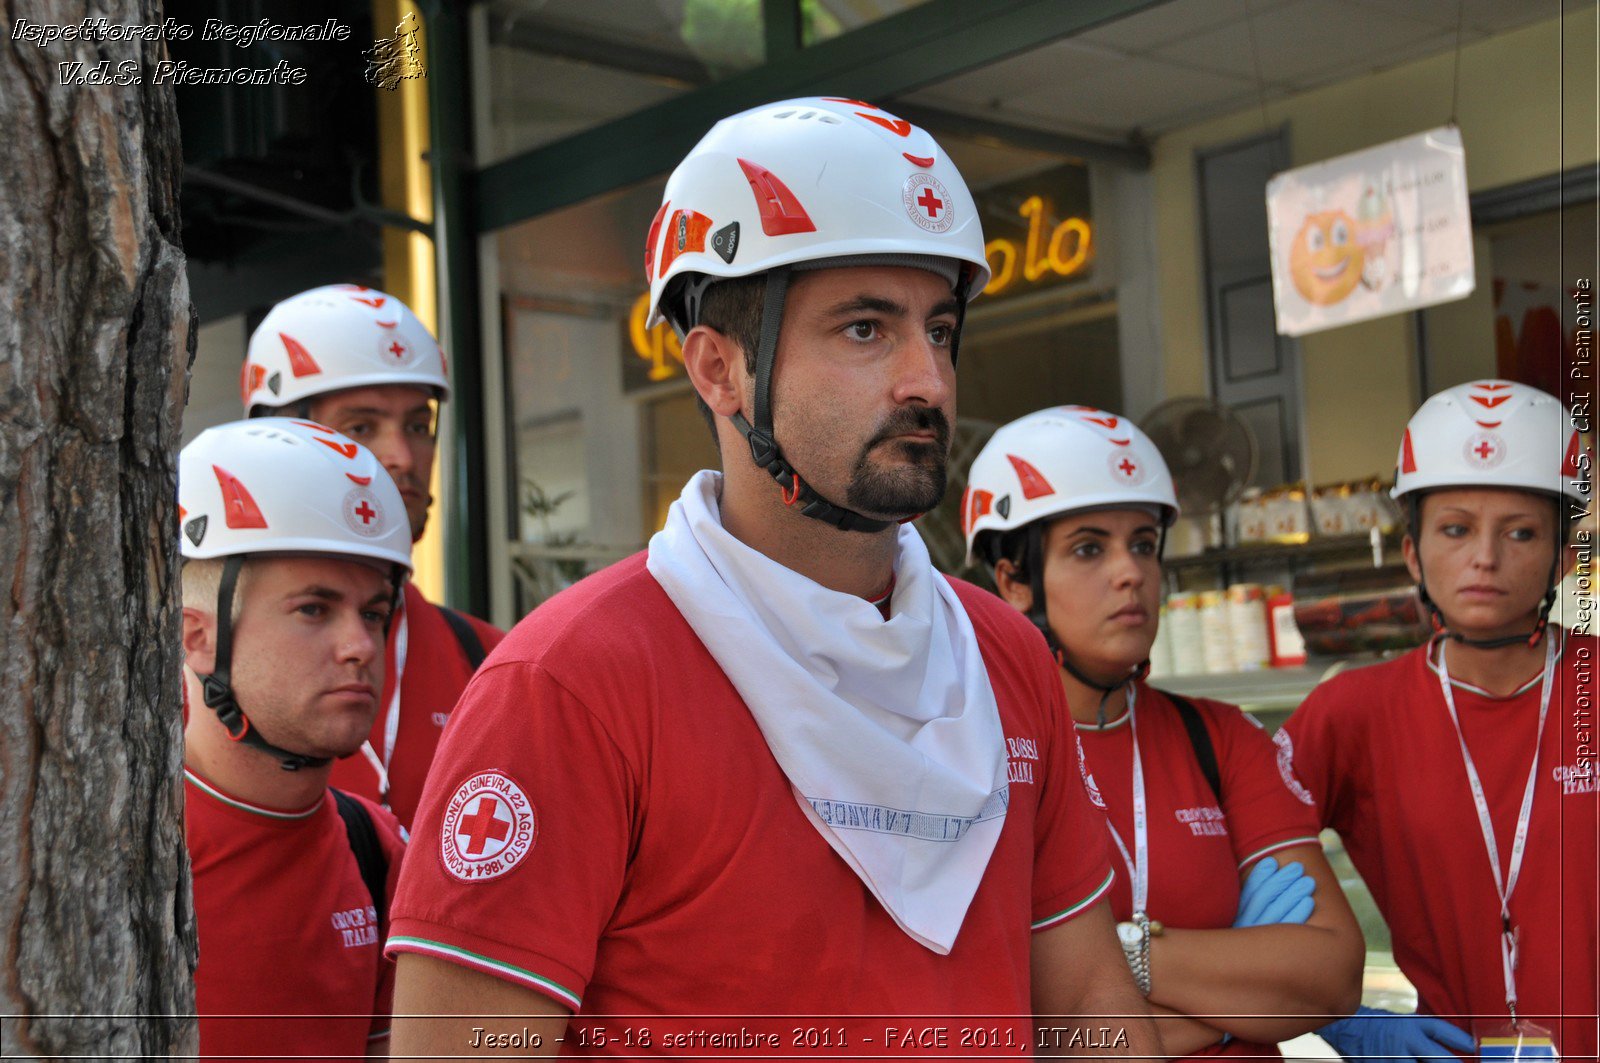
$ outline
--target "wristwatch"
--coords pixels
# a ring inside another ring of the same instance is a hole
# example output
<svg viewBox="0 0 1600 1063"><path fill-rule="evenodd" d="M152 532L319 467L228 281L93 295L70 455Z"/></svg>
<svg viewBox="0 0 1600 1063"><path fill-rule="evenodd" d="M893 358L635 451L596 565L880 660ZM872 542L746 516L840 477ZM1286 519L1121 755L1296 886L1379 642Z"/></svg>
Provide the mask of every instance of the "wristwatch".
<svg viewBox="0 0 1600 1063"><path fill-rule="evenodd" d="M1161 935L1163 928L1159 921L1151 920L1143 911L1133 913L1131 920L1120 922L1116 925L1117 935L1136 983L1141 993L1148 997L1151 989L1150 950L1150 938Z"/></svg>

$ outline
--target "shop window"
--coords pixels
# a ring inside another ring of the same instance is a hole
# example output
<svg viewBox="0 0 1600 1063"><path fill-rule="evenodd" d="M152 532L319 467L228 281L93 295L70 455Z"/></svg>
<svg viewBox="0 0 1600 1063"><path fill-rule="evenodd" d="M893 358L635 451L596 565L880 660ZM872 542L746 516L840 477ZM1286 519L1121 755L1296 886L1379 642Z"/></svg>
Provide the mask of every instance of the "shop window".
<svg viewBox="0 0 1600 1063"><path fill-rule="evenodd" d="M686 482L699 470L720 468L720 458L710 432L697 407L693 391L685 387L680 391L662 396L645 404L645 505L652 531L664 526L670 504L679 497Z"/></svg>

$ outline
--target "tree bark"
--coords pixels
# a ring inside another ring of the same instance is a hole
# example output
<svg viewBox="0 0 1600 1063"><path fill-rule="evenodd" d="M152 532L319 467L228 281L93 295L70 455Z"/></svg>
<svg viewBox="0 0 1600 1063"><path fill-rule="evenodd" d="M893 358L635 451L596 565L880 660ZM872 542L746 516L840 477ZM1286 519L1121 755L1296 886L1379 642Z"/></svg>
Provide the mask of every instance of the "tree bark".
<svg viewBox="0 0 1600 1063"><path fill-rule="evenodd" d="M178 199L182 155L172 88L149 83L166 46L158 41L59 41L45 46L12 37L15 20L71 26L98 15L117 25L160 23L159 2L0 3L0 426L0 729L0 1017L0 1054L25 1058L88 1053L112 1057L193 1053L195 933L182 821L178 558L175 504L175 458L195 329L180 245ZM101 63L115 73L128 60L142 81L124 86L63 84L62 62Z"/></svg>

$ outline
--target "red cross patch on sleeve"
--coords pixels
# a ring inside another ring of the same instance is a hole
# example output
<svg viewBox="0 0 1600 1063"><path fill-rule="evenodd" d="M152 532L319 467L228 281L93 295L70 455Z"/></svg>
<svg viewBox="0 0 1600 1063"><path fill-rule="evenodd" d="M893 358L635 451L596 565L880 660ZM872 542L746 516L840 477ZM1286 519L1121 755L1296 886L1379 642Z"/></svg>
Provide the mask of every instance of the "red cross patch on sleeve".
<svg viewBox="0 0 1600 1063"><path fill-rule="evenodd" d="M470 777L457 788L447 805L440 836L441 858L445 868L452 876L464 882L484 881L504 875L519 865L533 848L537 837L537 820L534 807L519 784L502 772L490 770Z"/></svg>

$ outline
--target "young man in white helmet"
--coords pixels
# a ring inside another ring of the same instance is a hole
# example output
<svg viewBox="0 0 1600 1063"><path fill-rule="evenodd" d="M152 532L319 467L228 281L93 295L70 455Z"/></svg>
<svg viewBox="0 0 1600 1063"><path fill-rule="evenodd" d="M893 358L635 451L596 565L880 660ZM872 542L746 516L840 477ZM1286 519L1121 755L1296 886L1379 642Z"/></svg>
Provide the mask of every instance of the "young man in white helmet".
<svg viewBox="0 0 1600 1063"><path fill-rule="evenodd" d="M196 994L202 1056L233 1057L263 1053L345 1058L386 1050L393 971L381 954L382 930L404 848L404 830L391 814L366 799L335 792L328 785L332 761L355 752L371 729L384 679L383 644L400 584L409 570L409 526L400 494L371 453L345 437L313 423L275 418L231 423L202 432L180 455L179 490L186 697L190 707L185 729L185 817L199 943Z"/></svg>
<svg viewBox="0 0 1600 1063"><path fill-rule="evenodd" d="M401 301L378 290L352 285L331 285L305 291L276 305L252 334L241 378L242 401L249 417L290 413L334 428L372 450L400 489L414 542L423 534L431 502L430 485L436 445L436 407L449 396L448 368L442 350L430 332ZM380 801L409 826L443 726L472 673L504 634L485 622L429 603L409 581L387 646L389 684L373 731L357 756L337 763L332 778L337 786Z"/></svg>
<svg viewBox="0 0 1600 1063"><path fill-rule="evenodd" d="M1103 825L1084 791L1054 676L1036 631L990 596L937 574L909 520L937 503L944 489L962 312L988 276L975 204L950 159L923 130L860 100L807 98L759 107L719 122L671 176L645 251L655 312L683 333L686 370L713 415L725 471L694 476L649 549L556 597L519 626L461 702L461 723L446 736L417 821L418 852L403 876L390 952L399 954L398 1011L547 1015L542 1049L602 1053L911 1054L1029 1052L1036 1038L1029 1012L1051 1015L1061 1043L1094 1041L1113 1053L1160 1053L1101 901L1110 880ZM448 1054L494 1021L468 1019L398 1024L395 1051ZM599 1015L644 1016L626 1037ZM915 1033L945 1027L938 1044Z"/></svg>
<svg viewBox="0 0 1600 1063"><path fill-rule="evenodd" d="M1568 1059L1593 1059L1597 1048L1596 788L1592 705L1596 640L1547 623L1569 518L1588 504L1591 459L1561 402L1535 388L1504 380L1481 380L1439 392L1416 411L1402 438L1393 493L1408 515L1404 557L1437 630L1431 642L1392 662L1345 672L1315 689L1287 724L1295 770L1317 799L1324 824L1338 830L1390 928L1396 962L1418 990L1418 1014L1400 1015L1367 1008L1322 1032L1343 1054L1419 1059L1451 1052L1494 1051L1521 1034L1527 1059L1557 1049Z"/></svg>
<svg viewBox="0 0 1600 1063"><path fill-rule="evenodd" d="M1129 966L1157 1013L1164 1047L1174 1056L1211 1055L1277 1056L1276 1043L1320 1026L1326 1016L1355 1010L1364 955L1360 930L1321 851L1313 802L1259 724L1232 705L1168 694L1143 682L1159 621L1162 537L1179 512L1170 472L1152 441L1126 418L1087 406L1062 406L1032 413L997 430L973 462L961 513L969 553L991 568L1000 595L1041 629L1060 666L1060 680L1083 753L1092 797L1107 810L1118 878L1109 896Z"/></svg>

